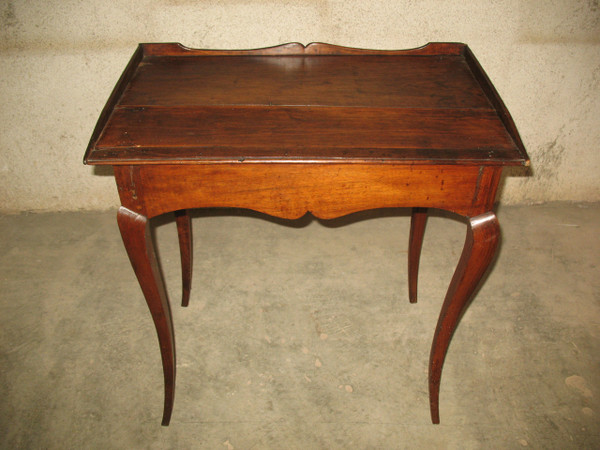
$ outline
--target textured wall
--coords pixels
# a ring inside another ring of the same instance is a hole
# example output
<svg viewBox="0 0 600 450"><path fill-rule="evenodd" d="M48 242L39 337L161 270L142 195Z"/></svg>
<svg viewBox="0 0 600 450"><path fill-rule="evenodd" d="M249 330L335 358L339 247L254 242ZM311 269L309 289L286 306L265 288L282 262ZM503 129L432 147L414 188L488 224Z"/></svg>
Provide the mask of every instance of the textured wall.
<svg viewBox="0 0 600 450"><path fill-rule="evenodd" d="M119 201L110 173L81 165L82 157L100 110L138 42L176 41L195 48L254 48L294 41L305 43L320 41L349 46L388 49L412 48L433 41L457 41L469 44L508 105L533 162L530 175L506 177L501 196L505 203L537 202L555 200L600 200L600 7L597 0L506 0L465 2L370 0L192 0L85 1L81 0L0 0L0 209L5 211L93 209L115 207Z"/></svg>

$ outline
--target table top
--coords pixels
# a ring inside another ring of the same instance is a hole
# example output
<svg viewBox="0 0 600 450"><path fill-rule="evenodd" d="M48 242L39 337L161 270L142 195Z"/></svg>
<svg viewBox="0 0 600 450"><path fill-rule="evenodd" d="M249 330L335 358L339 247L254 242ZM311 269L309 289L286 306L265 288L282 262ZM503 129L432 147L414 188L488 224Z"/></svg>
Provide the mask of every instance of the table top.
<svg viewBox="0 0 600 450"><path fill-rule="evenodd" d="M271 48L243 51L218 51L189 49L178 44L140 44L103 110L84 157L85 164L148 164L250 162L347 162L429 164L529 165L529 159L510 115L492 84L468 47L464 44L433 43L417 49L394 51L362 50L316 43L305 46L294 43Z"/></svg>

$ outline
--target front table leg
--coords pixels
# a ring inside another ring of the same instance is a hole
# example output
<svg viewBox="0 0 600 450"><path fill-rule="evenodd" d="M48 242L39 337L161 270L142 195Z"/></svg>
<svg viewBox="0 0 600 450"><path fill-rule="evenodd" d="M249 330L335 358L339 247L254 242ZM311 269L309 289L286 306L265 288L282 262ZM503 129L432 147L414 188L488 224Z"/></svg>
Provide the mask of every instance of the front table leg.
<svg viewBox="0 0 600 450"><path fill-rule="evenodd" d="M434 424L439 424L439 391L442 368L450 340L463 311L494 256L499 239L499 223L494 213L488 212L469 219L467 234L464 248L444 301L440 314L431 349L429 368L429 389L431 418Z"/></svg>
<svg viewBox="0 0 600 450"><path fill-rule="evenodd" d="M163 366L165 392L162 425L169 425L174 399L175 373L176 366L175 361L175 343L170 308L163 280L158 265L153 242L150 233L148 219L144 216L130 210L121 206L117 215L117 220L125 247L151 313L158 336Z"/></svg>

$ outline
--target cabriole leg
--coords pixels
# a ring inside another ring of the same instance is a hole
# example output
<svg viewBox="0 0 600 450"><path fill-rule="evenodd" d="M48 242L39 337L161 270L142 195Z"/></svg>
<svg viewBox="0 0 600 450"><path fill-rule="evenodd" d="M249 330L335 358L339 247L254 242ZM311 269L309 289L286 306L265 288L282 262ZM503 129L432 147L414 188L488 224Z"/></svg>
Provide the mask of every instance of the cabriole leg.
<svg viewBox="0 0 600 450"><path fill-rule="evenodd" d="M169 425L173 407L176 369L175 356L175 345L173 327L170 308L162 276L158 267L154 246L150 233L148 219L144 216L130 210L121 206L116 217L125 247L151 313L158 336L163 366L165 392L162 425Z"/></svg>
<svg viewBox="0 0 600 450"><path fill-rule="evenodd" d="M412 208L409 243L408 258L408 273L409 299L410 303L417 303L417 296L418 274L420 257L424 233L427 217L427 208Z"/></svg>
<svg viewBox="0 0 600 450"><path fill-rule="evenodd" d="M191 224L191 219L188 210L180 210L175 212L179 241L181 259L182 275L182 306L186 307L189 303L192 276L193 254L193 246Z"/></svg>
<svg viewBox="0 0 600 450"><path fill-rule="evenodd" d="M431 417L434 424L439 424L439 396L440 380L444 361L451 337L464 310L482 277L493 259L498 244L500 231L498 221L494 213L490 212L469 219L467 234L464 248L444 301L434 336L430 357L429 368L429 390Z"/></svg>

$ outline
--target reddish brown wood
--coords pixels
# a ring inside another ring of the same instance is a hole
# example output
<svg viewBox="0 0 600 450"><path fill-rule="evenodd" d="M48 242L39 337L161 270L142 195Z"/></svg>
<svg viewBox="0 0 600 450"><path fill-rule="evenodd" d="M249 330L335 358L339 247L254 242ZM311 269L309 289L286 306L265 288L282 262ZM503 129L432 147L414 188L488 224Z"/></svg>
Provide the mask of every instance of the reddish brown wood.
<svg viewBox="0 0 600 450"><path fill-rule="evenodd" d="M427 208L412 208L409 243L408 258L408 273L409 295L409 300L412 304L417 302L417 296L418 274L421 250L427 217Z"/></svg>
<svg viewBox="0 0 600 450"><path fill-rule="evenodd" d="M478 191L490 189L489 185L484 184L479 166L455 166L359 164L305 164L297 163L275 164L248 164L233 163L208 165L148 165L138 166L135 173L139 173L137 186L138 198L136 202L143 202L147 217L153 217L173 210L212 207L225 207L248 208L274 216L290 219L298 218L310 212L316 217L329 219L368 209L408 206L441 208L464 215L475 215L488 210L489 206L478 204Z"/></svg>
<svg viewBox="0 0 600 450"><path fill-rule="evenodd" d="M163 367L165 396L162 425L168 425L170 421L174 400L175 379L176 367L174 334L170 308L161 273L157 262L154 245L151 238L147 218L121 206L117 215L117 220L123 240L126 249L150 311L156 328L160 347Z"/></svg>
<svg viewBox="0 0 600 450"><path fill-rule="evenodd" d="M471 50L466 46L463 53L466 61L473 75L481 87L483 92L489 100L491 105L493 106L520 152L524 157L523 165L528 166L530 165L526 150L513 120L502 99L489 78Z"/></svg>
<svg viewBox="0 0 600 450"><path fill-rule="evenodd" d="M261 56L247 57L213 56L181 58L167 57L151 59L140 65L119 103L120 107L169 106L214 106L236 105L367 107L437 108L474 108L492 111L492 106L471 73L469 66L461 56L430 57L408 56L345 55L341 56ZM244 83L243 91L232 91L230 86ZM160 90L154 89L157 84L165 87ZM248 73L257 78L248 80ZM444 83L440 83L442 77L446 77Z"/></svg>
<svg viewBox="0 0 600 450"><path fill-rule="evenodd" d="M491 213L503 166L530 164L509 112L473 54L463 43L433 43L417 49L393 51L363 50L318 43L306 46L296 43L256 50L200 50L171 44L141 44L117 84L98 121L84 157L85 164L112 164L122 206L117 215L121 234L153 318L161 347L165 384L164 424L168 424L173 406L175 375L175 347L169 305L148 229L148 219L175 210L182 261L182 305L188 305L192 271L191 208L220 207L248 208L282 218L297 218L309 212L325 220L368 209L390 207L413 207L409 257L409 299L416 303L418 268L427 208L441 208L470 218L465 248L444 303L432 347L430 365L430 402L433 423L439 422L438 401L441 372L448 345L459 318L493 256L498 241L498 222Z"/></svg>
<svg viewBox="0 0 600 450"><path fill-rule="evenodd" d="M141 45L135 51L126 67L112 91L100 115L89 142L87 150L84 159L84 164L87 164L90 154L102 132L109 118L130 81L138 69L143 57L143 51Z"/></svg>
<svg viewBox="0 0 600 450"><path fill-rule="evenodd" d="M140 44L146 56L254 56L293 55L362 55L366 54L387 55L458 55L465 51L465 44L459 43L429 43L421 47L411 49L389 50L362 49L315 42L305 45L295 42L270 47L246 50L211 50L190 48L178 43L152 43Z"/></svg>
<svg viewBox="0 0 600 450"><path fill-rule="evenodd" d="M463 44L438 43L407 51L379 51L351 49L323 44L290 44L273 48L248 51L210 51L186 49L177 44L144 44L136 52L105 109L86 152L85 162L92 164L139 164L177 162L215 163L237 161L338 161L343 160L409 162L437 164L457 163L510 165L527 164L528 159L508 114L469 51Z"/></svg>
<svg viewBox="0 0 600 450"><path fill-rule="evenodd" d="M188 210L179 210L174 212L177 226L181 260L182 272L182 306L187 307L189 302L193 269L193 241L191 225L191 219Z"/></svg>
<svg viewBox="0 0 600 450"><path fill-rule="evenodd" d="M317 42L306 45L305 54L333 55L362 55L366 54L385 55L402 55L406 56L417 55L421 56L430 55L457 55L463 52L465 45L460 43L429 43L421 47L411 49L395 50L384 50L362 49L340 46Z"/></svg>
<svg viewBox="0 0 600 450"><path fill-rule="evenodd" d="M119 154L120 163L135 162L142 164L173 161L220 162L242 161L283 162L296 160L311 161L335 161L352 160L370 162L425 162L434 161L438 164L467 163L506 164L520 159L511 139L495 113L458 109L450 111L435 109L354 108L331 108L253 107L250 112L241 107L169 108L146 107L119 109L115 111L96 147L93 156L97 159Z"/></svg>
<svg viewBox="0 0 600 450"><path fill-rule="evenodd" d="M431 419L434 424L439 423L439 392L442 369L448 347L459 320L481 279L494 257L500 234L499 223L494 213L488 212L469 219L468 224L467 236L462 254L446 295L439 318L434 337L431 350L429 368L429 384Z"/></svg>
<svg viewBox="0 0 600 450"><path fill-rule="evenodd" d="M256 49L224 50L216 50L196 49L187 47L179 43L147 43L140 44L144 51L144 55L148 57L165 56L187 57L192 56L269 56L285 54L286 55L295 55L304 53L304 45L297 43L290 43L269 47Z"/></svg>

